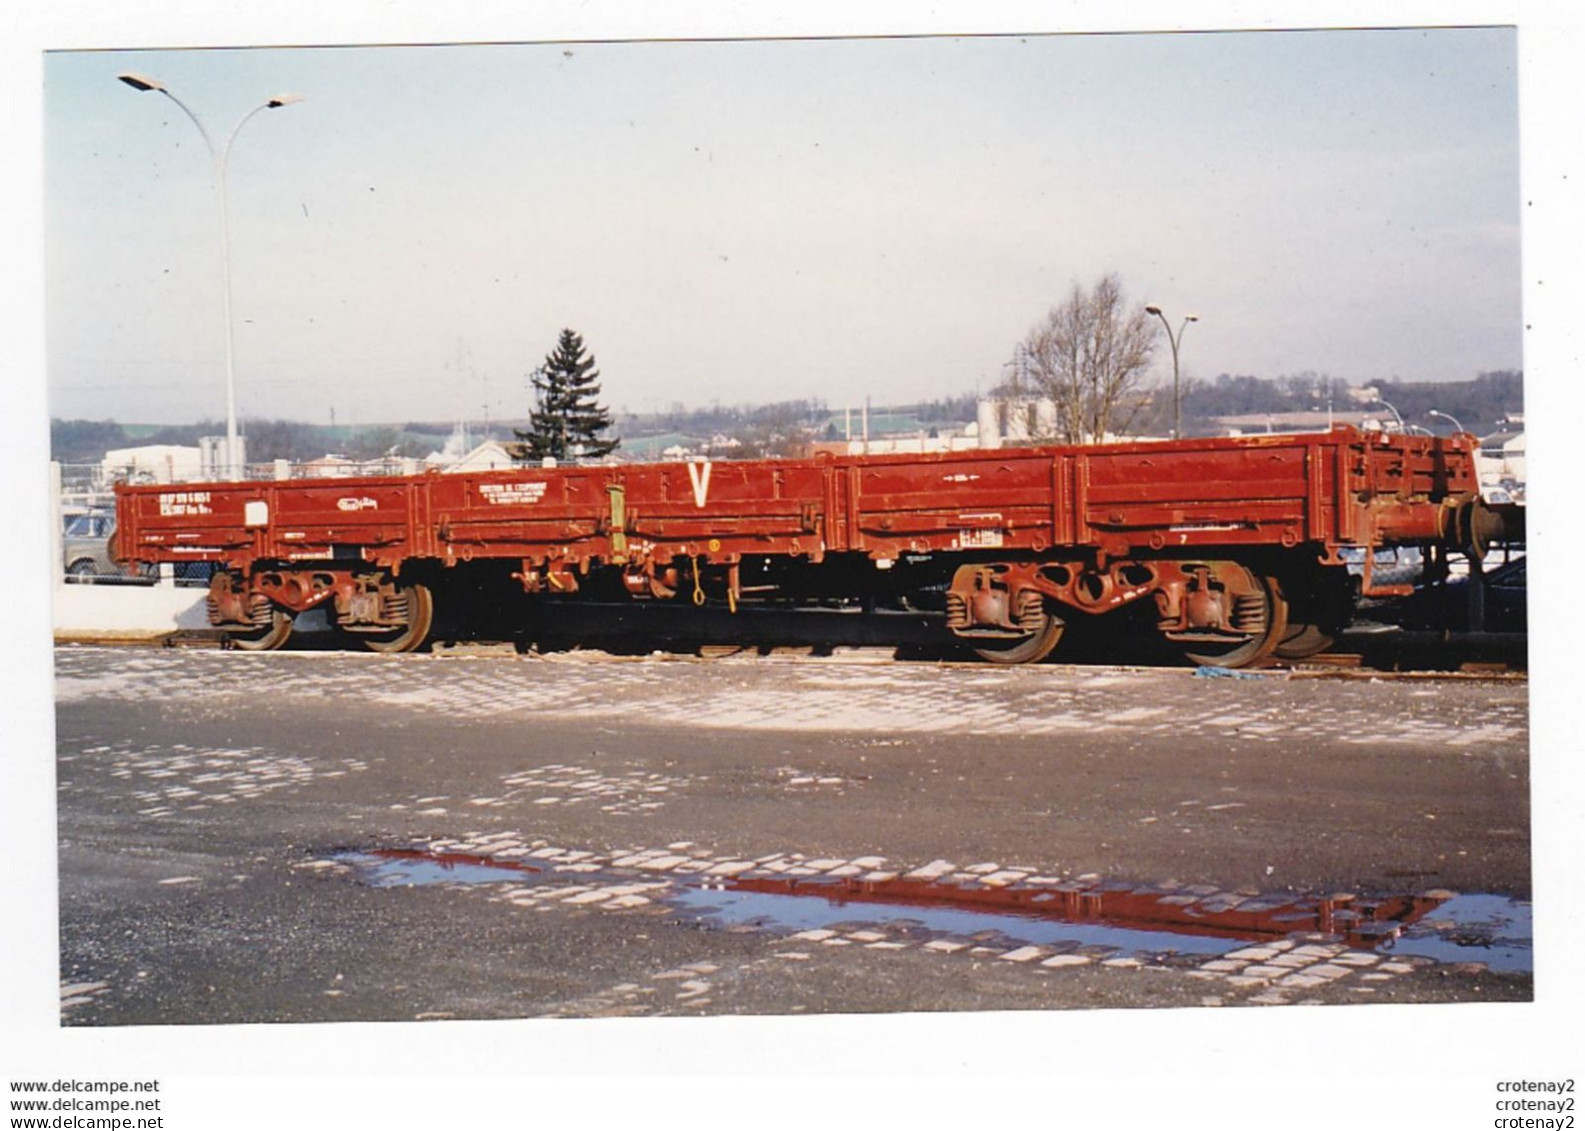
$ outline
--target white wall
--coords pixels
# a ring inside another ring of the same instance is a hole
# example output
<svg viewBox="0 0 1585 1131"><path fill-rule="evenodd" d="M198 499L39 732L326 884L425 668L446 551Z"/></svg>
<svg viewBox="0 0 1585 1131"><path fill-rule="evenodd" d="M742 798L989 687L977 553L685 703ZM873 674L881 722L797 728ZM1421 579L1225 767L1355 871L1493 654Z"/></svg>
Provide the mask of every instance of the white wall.
<svg viewBox="0 0 1585 1131"><path fill-rule="evenodd" d="M176 587L170 580L151 585L104 584L68 584L57 580L53 592L55 636L59 639L120 637L133 638L155 637L181 629L208 628L204 601L207 590L202 587Z"/></svg>

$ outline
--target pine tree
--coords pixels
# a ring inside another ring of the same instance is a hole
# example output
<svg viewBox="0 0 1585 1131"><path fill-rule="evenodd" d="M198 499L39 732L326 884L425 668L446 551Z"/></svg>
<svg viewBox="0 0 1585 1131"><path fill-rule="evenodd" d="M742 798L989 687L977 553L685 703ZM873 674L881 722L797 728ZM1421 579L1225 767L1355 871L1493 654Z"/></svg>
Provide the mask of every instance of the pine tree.
<svg viewBox="0 0 1585 1131"><path fill-rule="evenodd" d="M572 458L598 459L618 448L620 439L603 439L598 436L613 424L608 410L598 403L599 375L593 355L586 356L582 336L569 329L562 329L556 348L531 376L536 406L531 412L529 431L515 430L516 437L527 445L525 458L538 461L550 456L559 461Z"/></svg>

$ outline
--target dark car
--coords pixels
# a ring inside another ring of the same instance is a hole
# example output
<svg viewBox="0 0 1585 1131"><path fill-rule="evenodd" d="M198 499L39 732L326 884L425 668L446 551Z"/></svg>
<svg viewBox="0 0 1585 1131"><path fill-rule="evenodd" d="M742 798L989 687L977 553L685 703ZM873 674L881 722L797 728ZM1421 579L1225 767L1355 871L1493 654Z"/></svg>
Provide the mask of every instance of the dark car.
<svg viewBox="0 0 1585 1131"><path fill-rule="evenodd" d="M1418 584L1424 575L1424 558L1419 547L1411 545L1377 547L1372 554L1372 582L1374 586ZM1345 547L1340 552L1351 578L1356 599L1362 590L1366 550L1361 547Z"/></svg>
<svg viewBox="0 0 1585 1131"><path fill-rule="evenodd" d="M1398 624L1405 628L1442 630L1523 633L1527 631L1527 608L1526 557L1522 555L1485 572L1484 614L1483 623L1472 626L1469 607L1471 578L1464 576L1450 578L1445 584L1420 587L1413 595L1373 612L1373 619Z"/></svg>

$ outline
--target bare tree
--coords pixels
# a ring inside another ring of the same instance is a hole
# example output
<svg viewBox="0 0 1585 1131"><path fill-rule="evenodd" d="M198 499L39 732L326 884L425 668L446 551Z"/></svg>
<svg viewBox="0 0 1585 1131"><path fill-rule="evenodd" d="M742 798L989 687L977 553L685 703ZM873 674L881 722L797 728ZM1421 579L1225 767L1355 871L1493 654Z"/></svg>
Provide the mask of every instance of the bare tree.
<svg viewBox="0 0 1585 1131"><path fill-rule="evenodd" d="M1019 345L1008 390L1016 394L1047 398L1055 404L1055 439L1069 443L1096 442L1106 435L1124 432L1149 401L1140 385L1152 355L1158 332L1142 306L1129 308L1120 280L1115 273L1104 276L1088 292L1076 282L1066 302L1052 308Z"/></svg>

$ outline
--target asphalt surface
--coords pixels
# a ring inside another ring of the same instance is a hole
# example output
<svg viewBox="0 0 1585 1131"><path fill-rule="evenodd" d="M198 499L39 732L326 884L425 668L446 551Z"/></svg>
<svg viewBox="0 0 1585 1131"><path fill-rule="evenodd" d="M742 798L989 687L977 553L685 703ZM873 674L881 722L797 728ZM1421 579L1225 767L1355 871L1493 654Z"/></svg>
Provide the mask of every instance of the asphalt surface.
<svg viewBox="0 0 1585 1131"><path fill-rule="evenodd" d="M1527 686L1522 678L1226 676L1167 669L896 663L874 649L821 658L621 658L578 652L539 657L491 649L409 657L63 646L57 650L62 1021L68 1025L1007 1009L1530 999L1532 987L1522 929L1459 920L1452 895L1526 912L1529 889ZM1029 917L962 918L964 899L1014 893L1048 899L1143 888L1207 917L1343 894L1338 908L1420 894L1420 912L1388 950L1303 920L1201 949L1112 914L1083 930L1031 932ZM902 908L830 901L833 883L886 885L912 876L917 898ZM757 879L782 899L744 900L741 886ZM497 868L476 884L459 864Z"/></svg>

